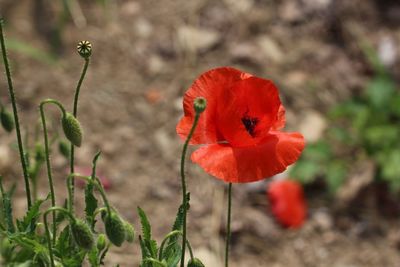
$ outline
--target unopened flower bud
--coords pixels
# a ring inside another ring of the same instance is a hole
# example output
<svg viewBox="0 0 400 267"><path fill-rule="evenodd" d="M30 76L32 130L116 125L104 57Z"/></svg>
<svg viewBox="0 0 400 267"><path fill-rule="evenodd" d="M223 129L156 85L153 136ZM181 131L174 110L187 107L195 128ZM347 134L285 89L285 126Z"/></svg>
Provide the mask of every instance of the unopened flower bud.
<svg viewBox="0 0 400 267"><path fill-rule="evenodd" d="M67 112L62 117L62 125L64 133L67 139L74 145L78 147L82 146L81 145L82 139L82 130L79 122L71 113Z"/></svg>
<svg viewBox="0 0 400 267"><path fill-rule="evenodd" d="M72 236L73 234L74 239L78 246L84 249L89 250L93 247L94 243L94 238L92 233L89 227L84 221L80 220L77 220L71 224Z"/></svg>
<svg viewBox="0 0 400 267"><path fill-rule="evenodd" d="M35 146L35 158L36 162L41 162L45 161L45 154L46 156L44 148L40 143L37 143Z"/></svg>
<svg viewBox="0 0 400 267"><path fill-rule="evenodd" d="M59 151L61 154L62 155L67 159L71 158L70 157L70 147L68 143L63 140L60 140L58 146Z"/></svg>
<svg viewBox="0 0 400 267"><path fill-rule="evenodd" d="M206 108L207 104L207 100L203 97L197 97L194 101L194 108L197 114L198 113L202 113Z"/></svg>
<svg viewBox="0 0 400 267"><path fill-rule="evenodd" d="M85 40L81 41L80 41L77 46L77 50L80 56L86 59L90 57L92 52L92 46L90 42Z"/></svg>
<svg viewBox="0 0 400 267"><path fill-rule="evenodd" d="M2 108L0 112L0 117L2 126L7 132L11 132L14 128L14 120L12 114L3 108Z"/></svg>
<svg viewBox="0 0 400 267"><path fill-rule="evenodd" d="M126 236L126 231L124 223L121 219L116 213L112 212L111 214L107 214L104 219L105 228L106 234L111 243L112 243L116 246L120 247L125 240Z"/></svg>
<svg viewBox="0 0 400 267"><path fill-rule="evenodd" d="M128 222L125 221L124 223L125 231L126 236L125 239L127 242L132 243L134 241L135 233L134 227Z"/></svg>
<svg viewBox="0 0 400 267"><path fill-rule="evenodd" d="M104 234L100 234L97 239L97 243L96 244L98 251L102 251L106 246L106 238Z"/></svg>
<svg viewBox="0 0 400 267"><path fill-rule="evenodd" d="M192 258L194 259L190 259L188 263L187 267L205 267L205 265L197 258Z"/></svg>

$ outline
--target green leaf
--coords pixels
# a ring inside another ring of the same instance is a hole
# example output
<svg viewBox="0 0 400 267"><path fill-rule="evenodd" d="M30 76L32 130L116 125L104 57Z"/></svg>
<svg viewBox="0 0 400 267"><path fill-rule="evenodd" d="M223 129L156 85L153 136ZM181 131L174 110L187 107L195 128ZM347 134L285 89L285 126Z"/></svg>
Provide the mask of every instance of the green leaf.
<svg viewBox="0 0 400 267"><path fill-rule="evenodd" d="M98 254L99 252L97 248L95 247L97 246L93 246L93 247L89 253L88 256L89 263L91 264L91 267L98 267L100 266L98 262Z"/></svg>
<svg viewBox="0 0 400 267"><path fill-rule="evenodd" d="M94 232L94 227L96 222L95 217L95 212L98 206L98 202L94 195L94 187L92 183L88 183L86 186L85 191L85 206L86 204L85 210L86 220L91 227Z"/></svg>
<svg viewBox="0 0 400 267"><path fill-rule="evenodd" d="M142 256L142 261L140 265L142 267L150 267L152 266L148 264L150 263L144 262L144 260L152 256L149 250L146 246L144 241L143 240L141 235L139 235L139 243L141 248Z"/></svg>
<svg viewBox="0 0 400 267"><path fill-rule="evenodd" d="M146 240L149 241L151 240L151 226L147 217L144 211L139 207L137 209L139 215L142 228L143 238L146 242Z"/></svg>
<svg viewBox="0 0 400 267"><path fill-rule="evenodd" d="M312 183L320 172L320 167L321 167L318 162L313 161L309 160L308 161L304 160L302 160L297 162L291 170L290 172L290 176L301 183L304 184Z"/></svg>
<svg viewBox="0 0 400 267"><path fill-rule="evenodd" d="M179 243L178 242L178 236L173 236L169 238L167 245L163 254L165 260L166 258L168 266L175 266L177 265L180 259L181 255L181 247ZM182 231L184 213L184 209L183 204L181 204L178 210L172 229L172 231L177 231L175 230ZM190 200L190 193L187 193L186 198L186 200L189 206Z"/></svg>
<svg viewBox="0 0 400 267"><path fill-rule="evenodd" d="M391 98L389 105L390 112L392 113L399 118L400 118L400 95L398 92L398 94Z"/></svg>
<svg viewBox="0 0 400 267"><path fill-rule="evenodd" d="M50 195L49 195L44 199L39 199L34 202L34 203L27 212L22 221L17 221L19 231L21 232L25 232L31 234L35 233L37 219L38 219L41 213L40 212L40 207L45 201L49 199Z"/></svg>
<svg viewBox="0 0 400 267"><path fill-rule="evenodd" d="M367 87L367 91L366 91L369 102L376 108L383 109L381 110L386 111L387 103L390 103L389 102L395 91L395 84L393 80L387 75L379 75L371 81L369 85Z"/></svg>
<svg viewBox="0 0 400 267"><path fill-rule="evenodd" d="M142 227L143 238L143 242L149 253L150 253L151 257L157 257L157 253L158 249L157 244L155 240L152 240L151 233L151 226L149 221L144 211L139 207L137 208L141 223Z"/></svg>
<svg viewBox="0 0 400 267"><path fill-rule="evenodd" d="M304 152L304 156L303 156L305 159L323 163L331 158L331 150L330 146L327 142L323 141L319 141L313 144L309 144L306 148Z"/></svg>
<svg viewBox="0 0 400 267"><path fill-rule="evenodd" d="M15 227L13 221L12 206L11 201L8 194L4 192L4 190L2 182L3 177L1 175L0 178L0 190L2 198L3 212L7 226L7 228L8 232L12 233L15 232Z"/></svg>
<svg viewBox="0 0 400 267"><path fill-rule="evenodd" d="M365 129L365 133L364 134L367 145L374 147L379 150L386 147L392 147L392 146L397 144L398 142L398 138L400 134L400 129L394 125L380 125L378 126L372 126Z"/></svg>
<svg viewBox="0 0 400 267"><path fill-rule="evenodd" d="M85 205L86 203L85 211L86 219L89 224L95 233L95 229L94 229L96 222L95 216L95 212L98 206L98 202L93 192L94 192L94 185L91 183L87 183L86 187L85 188ZM91 181L95 181L96 174L97 162L102 152L98 151L95 155L92 161L92 166Z"/></svg>
<svg viewBox="0 0 400 267"><path fill-rule="evenodd" d="M400 148L396 147L394 147L393 150L386 152L382 158L381 156L381 162L380 162L382 166L381 174L383 179L389 183L390 188L392 192L399 192L400 190Z"/></svg>
<svg viewBox="0 0 400 267"><path fill-rule="evenodd" d="M181 258L182 252L180 245L179 243L178 245L178 241L175 242L167 245L164 255L164 257L163 261L166 257L167 264L168 266L173 267L177 266Z"/></svg>
<svg viewBox="0 0 400 267"><path fill-rule="evenodd" d="M56 58L52 55L46 52L36 48L34 46L30 45L26 42L14 39L12 39L8 38L8 48L15 51L30 57L38 61L52 65L56 63Z"/></svg>
<svg viewBox="0 0 400 267"><path fill-rule="evenodd" d="M157 257L158 252L158 248L157 243L155 240L151 240L147 241L145 239L146 244L149 249L151 253L152 257Z"/></svg>
<svg viewBox="0 0 400 267"><path fill-rule="evenodd" d="M69 248L71 237L71 233L69 225L68 225L64 227L64 228L61 232L57 240L55 248L59 255L68 255L70 252L70 248Z"/></svg>
<svg viewBox="0 0 400 267"><path fill-rule="evenodd" d="M37 241L35 236L31 237L27 236L27 234L23 233L19 233L9 234L8 237L11 241L17 244L21 247L28 250L32 251L35 255L35 257L36 257L48 264L50 263L49 254L47 247L48 246L42 245L38 240Z"/></svg>
<svg viewBox="0 0 400 267"><path fill-rule="evenodd" d="M326 177L326 181L328 188L331 193L335 193L340 187L344 182L346 177L347 169L345 165L342 161L331 161L327 167Z"/></svg>
<svg viewBox="0 0 400 267"><path fill-rule="evenodd" d="M107 253L109 249L109 246L107 246L103 251L101 254L99 259L100 265L104 265L104 260Z"/></svg>

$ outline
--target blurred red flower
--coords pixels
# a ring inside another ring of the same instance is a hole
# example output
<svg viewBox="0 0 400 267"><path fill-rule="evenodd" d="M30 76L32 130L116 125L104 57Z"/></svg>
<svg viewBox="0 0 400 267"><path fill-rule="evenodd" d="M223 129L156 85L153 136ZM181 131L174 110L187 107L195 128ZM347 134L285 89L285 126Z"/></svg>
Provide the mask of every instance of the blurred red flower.
<svg viewBox="0 0 400 267"><path fill-rule="evenodd" d="M272 212L276 218L277 221L283 226L289 228L297 228L301 226L304 222L306 215L306 211L307 209L302 186L298 182L291 180L278 180L270 183L267 189L267 196L270 202L270 205Z"/></svg>
<svg viewBox="0 0 400 267"><path fill-rule="evenodd" d="M193 107L193 102L196 97L204 97L207 101L207 108L201 115L198 125L191 140L191 144L204 144L201 148L197 149L191 156L192 161L198 164L208 173L227 182L240 183L251 182L263 179L284 171L287 167L298 159L305 145L303 136L299 133L286 133L278 131L285 126L285 110L281 103L277 89L272 81L263 79L230 67L221 67L203 73L186 92L183 100L184 116L177 125L176 129L178 134L182 139L186 139L194 120L195 114Z"/></svg>

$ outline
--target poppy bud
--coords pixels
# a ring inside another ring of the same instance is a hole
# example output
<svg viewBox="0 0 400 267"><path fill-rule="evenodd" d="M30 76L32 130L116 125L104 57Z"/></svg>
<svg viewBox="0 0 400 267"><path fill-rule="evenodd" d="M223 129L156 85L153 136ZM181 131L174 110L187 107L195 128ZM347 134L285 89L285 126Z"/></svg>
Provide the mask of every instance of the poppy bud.
<svg viewBox="0 0 400 267"><path fill-rule="evenodd" d="M11 132L14 128L14 121L11 113L6 110L3 108L2 108L0 113L0 117L2 126L7 132Z"/></svg>
<svg viewBox="0 0 400 267"><path fill-rule="evenodd" d="M121 219L116 213L112 212L111 214L107 214L104 218L105 228L106 234L108 238L111 242L112 243L117 246L120 247L125 240L126 236L126 230L124 224L124 223Z"/></svg>
<svg viewBox="0 0 400 267"><path fill-rule="evenodd" d="M82 139L82 132L81 127L79 122L71 113L67 112L63 115L62 120L62 125L64 133L67 139L74 145L78 147L82 146L81 145Z"/></svg>
<svg viewBox="0 0 400 267"><path fill-rule="evenodd" d="M277 221L283 226L289 228L297 228L301 226L304 222L306 215L306 205L302 186L298 182L291 180L278 180L270 183L267 190L267 195L270 202L271 209Z"/></svg>
<svg viewBox="0 0 400 267"><path fill-rule="evenodd" d="M201 97L197 97L194 101L194 108L197 114L198 113L202 113L206 108L207 104L207 100L205 98Z"/></svg>
<svg viewBox="0 0 400 267"><path fill-rule="evenodd" d="M58 145L59 151L66 159L69 159L70 155L70 147L68 143L63 140L60 140Z"/></svg>
<svg viewBox="0 0 400 267"><path fill-rule="evenodd" d="M80 56L86 59L90 57L92 52L92 46L90 42L85 40L81 41L80 41L77 46L77 50Z"/></svg>
<svg viewBox="0 0 400 267"><path fill-rule="evenodd" d="M93 247L94 243L94 238L92 233L89 227L86 223L81 220L77 220L71 224L71 228L74 239L78 246L84 249L89 250Z"/></svg>
<svg viewBox="0 0 400 267"><path fill-rule="evenodd" d="M4 258L7 258L13 252L14 248L14 246L13 246L8 238L4 237L5 238L0 241L0 256Z"/></svg>
<svg viewBox="0 0 400 267"><path fill-rule="evenodd" d="M129 223L128 222L124 222L125 231L126 235L126 238L125 238L127 242L132 243L134 241L135 233L134 227Z"/></svg>
<svg viewBox="0 0 400 267"><path fill-rule="evenodd" d="M97 241L96 245L98 250L101 251L106 247L106 238L104 234L100 234L97 239Z"/></svg>
<svg viewBox="0 0 400 267"><path fill-rule="evenodd" d="M188 263L187 267L205 267L205 265L197 258L192 258L194 259L190 259Z"/></svg>
<svg viewBox="0 0 400 267"><path fill-rule="evenodd" d="M35 146L35 158L36 162L41 162L45 161L45 155L46 157L45 151L43 147L40 143L37 143Z"/></svg>

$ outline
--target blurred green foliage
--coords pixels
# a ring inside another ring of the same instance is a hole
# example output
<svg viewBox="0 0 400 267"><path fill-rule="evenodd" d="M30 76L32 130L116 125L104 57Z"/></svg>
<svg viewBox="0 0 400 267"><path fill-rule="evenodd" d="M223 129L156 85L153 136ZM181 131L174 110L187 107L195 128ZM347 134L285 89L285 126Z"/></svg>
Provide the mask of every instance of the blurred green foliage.
<svg viewBox="0 0 400 267"><path fill-rule="evenodd" d="M375 180L387 182L392 192L400 191L400 89L386 70L379 60L374 50L365 45L364 50L369 63L374 71L374 75L361 94L335 106L329 113L329 126L323 139L315 143L308 144L301 158L291 171L291 176L305 184L313 182L318 178L323 178L329 192L335 193L345 181L349 171L354 163L364 160L372 160L376 165Z"/></svg>

